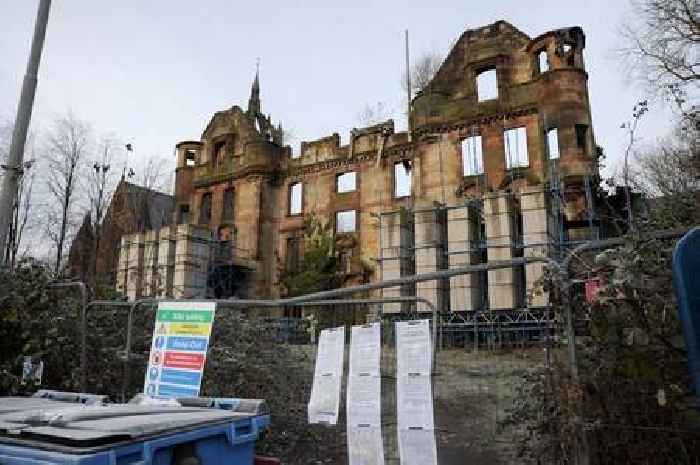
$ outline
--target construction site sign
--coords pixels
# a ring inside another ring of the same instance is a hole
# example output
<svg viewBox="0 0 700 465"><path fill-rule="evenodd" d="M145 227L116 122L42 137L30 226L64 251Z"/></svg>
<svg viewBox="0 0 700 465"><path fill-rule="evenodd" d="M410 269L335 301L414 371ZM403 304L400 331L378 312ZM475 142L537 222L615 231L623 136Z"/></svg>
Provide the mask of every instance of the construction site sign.
<svg viewBox="0 0 700 465"><path fill-rule="evenodd" d="M177 397L198 397L200 389L209 341L216 308L216 304L211 302L160 302L158 308L147 370L145 378L144 391L148 396Z"/></svg>
<svg viewBox="0 0 700 465"><path fill-rule="evenodd" d="M343 366L345 339L345 327L339 327L322 330L319 338L313 382L310 400L308 406L308 421L312 424L323 423L331 425L337 424L339 410L341 382L343 373Z"/></svg>

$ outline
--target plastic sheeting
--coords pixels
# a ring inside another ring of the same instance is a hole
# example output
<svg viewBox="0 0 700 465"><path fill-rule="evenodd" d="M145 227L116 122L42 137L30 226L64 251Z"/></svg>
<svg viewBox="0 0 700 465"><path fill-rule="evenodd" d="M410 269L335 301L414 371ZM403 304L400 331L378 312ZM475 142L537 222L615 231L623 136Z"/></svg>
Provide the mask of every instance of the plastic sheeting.
<svg viewBox="0 0 700 465"><path fill-rule="evenodd" d="M347 432L349 465L384 465L383 445L381 425L381 401L380 354L381 346L379 322L370 324L352 327L347 396Z"/></svg>
<svg viewBox="0 0 700 465"><path fill-rule="evenodd" d="M432 356L429 320L415 320L396 323L397 383L397 432L399 443L399 454L402 465L437 465L432 389Z"/></svg>
<svg viewBox="0 0 700 465"><path fill-rule="evenodd" d="M322 330L319 338L311 397L308 406L308 420L310 424L324 423L332 425L337 424L339 409L341 381L342 380L345 337L345 327L339 327Z"/></svg>

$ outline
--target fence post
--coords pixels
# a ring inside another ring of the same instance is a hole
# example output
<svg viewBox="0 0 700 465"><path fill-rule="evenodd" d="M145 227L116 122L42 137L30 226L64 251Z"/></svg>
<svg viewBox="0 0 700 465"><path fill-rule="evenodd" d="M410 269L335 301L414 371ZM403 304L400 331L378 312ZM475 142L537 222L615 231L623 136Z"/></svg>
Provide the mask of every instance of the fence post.
<svg viewBox="0 0 700 465"><path fill-rule="evenodd" d="M700 403L700 227L695 227L682 238L676 245L673 255L673 273L674 283L678 304L679 317L683 331L690 374L693 381L696 401Z"/></svg>

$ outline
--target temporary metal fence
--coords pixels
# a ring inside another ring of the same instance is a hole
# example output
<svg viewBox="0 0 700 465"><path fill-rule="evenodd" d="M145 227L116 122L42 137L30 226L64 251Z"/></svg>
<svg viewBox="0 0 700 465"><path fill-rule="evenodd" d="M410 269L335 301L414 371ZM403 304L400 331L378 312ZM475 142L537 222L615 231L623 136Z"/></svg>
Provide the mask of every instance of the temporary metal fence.
<svg viewBox="0 0 700 465"><path fill-rule="evenodd" d="M274 430L263 450L283 456L286 463L312 463L330 458L333 463L346 463L345 415L341 413L338 426L330 428L307 424L305 407L310 395L317 337L320 330L342 324L363 323L345 318L353 308L375 309L374 313L382 322L382 424L387 463L398 463L396 432L396 363L394 322L430 317L432 330L435 410L441 465L465 463L465 448L485 454L471 456L475 463L500 463L487 454L509 455L509 433L501 430L499 424L515 395L514 379L533 366L544 364L550 357L550 340L536 337L538 326L554 325L549 309L526 309L515 312L440 313L428 300L413 296L386 298L351 298L378 289L539 262L548 263L560 277L568 359L573 376L577 373L570 272L569 268L573 259L585 251L621 245L623 238L581 244L560 263L545 257L529 257L477 265L276 300L210 300L217 303L217 316L204 378L203 395L262 396L273 402ZM94 301L83 305L80 317L80 384L83 391L95 390L94 379L101 379L100 370L107 366L121 366L120 374L109 377L116 400L126 400L143 386L143 379L158 299L143 299L135 302L113 301ZM89 345L95 336L88 333L88 328L108 312L116 319L114 340L120 340L119 347L112 348L111 362ZM521 323L520 328L533 334L531 340L537 351L522 351L523 356L512 357L497 350L499 339L509 338L513 321ZM254 316L258 310L282 309L288 307L302 307L306 315L313 315L318 318L282 319ZM397 314L382 314L383 305L396 302L410 303L413 311ZM455 348L455 338L464 337L466 331L452 331L459 326L469 327L474 333L473 339L461 341L466 348ZM234 324L249 325L250 335L236 334ZM678 237L679 232L656 235L660 238ZM486 343L487 350L479 350L479 343ZM482 327L491 327L490 332L479 332ZM485 334L491 334L492 340L484 341Z"/></svg>

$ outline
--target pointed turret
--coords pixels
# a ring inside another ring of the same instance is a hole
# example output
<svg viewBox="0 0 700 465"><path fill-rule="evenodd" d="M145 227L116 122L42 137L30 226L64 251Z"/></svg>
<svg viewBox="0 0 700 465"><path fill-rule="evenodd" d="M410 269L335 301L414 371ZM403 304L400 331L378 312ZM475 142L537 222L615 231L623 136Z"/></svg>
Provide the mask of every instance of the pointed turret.
<svg viewBox="0 0 700 465"><path fill-rule="evenodd" d="M251 95L249 99L248 107L247 111L249 118L254 118L261 113L260 91L259 78L259 71L260 70L256 69L256 73L254 81L252 85L251 91Z"/></svg>

